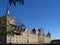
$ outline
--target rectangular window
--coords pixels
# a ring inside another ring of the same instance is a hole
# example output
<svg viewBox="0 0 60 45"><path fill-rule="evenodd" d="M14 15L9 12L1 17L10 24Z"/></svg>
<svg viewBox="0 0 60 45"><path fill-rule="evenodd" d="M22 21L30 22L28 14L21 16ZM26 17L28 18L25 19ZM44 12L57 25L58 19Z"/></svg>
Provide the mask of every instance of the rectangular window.
<svg viewBox="0 0 60 45"><path fill-rule="evenodd" d="M17 41L17 40L16 39L16 41Z"/></svg>
<svg viewBox="0 0 60 45"><path fill-rule="evenodd" d="M19 39L19 41L20 41L20 40Z"/></svg>

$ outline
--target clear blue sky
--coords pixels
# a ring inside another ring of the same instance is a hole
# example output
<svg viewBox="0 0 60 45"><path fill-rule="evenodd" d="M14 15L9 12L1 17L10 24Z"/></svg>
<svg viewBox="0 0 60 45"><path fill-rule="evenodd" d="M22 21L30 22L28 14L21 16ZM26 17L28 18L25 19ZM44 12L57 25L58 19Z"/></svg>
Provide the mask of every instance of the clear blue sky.
<svg viewBox="0 0 60 45"><path fill-rule="evenodd" d="M60 0L25 0L25 2L24 6L17 4L14 8L13 4L11 7L9 6L11 8L9 8L11 16L15 17L17 20L21 19L21 20L25 25L31 29L35 28L34 27L38 29L39 28L43 27L44 29L45 34L47 34L48 30L49 30L52 36L52 39L60 39ZM7 4L8 0L0 0L0 16L5 14L7 6Z"/></svg>

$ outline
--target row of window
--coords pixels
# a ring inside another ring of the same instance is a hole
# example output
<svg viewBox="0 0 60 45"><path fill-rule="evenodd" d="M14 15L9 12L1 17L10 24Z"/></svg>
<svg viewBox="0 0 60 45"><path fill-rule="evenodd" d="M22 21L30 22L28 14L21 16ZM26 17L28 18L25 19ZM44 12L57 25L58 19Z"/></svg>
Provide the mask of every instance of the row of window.
<svg viewBox="0 0 60 45"><path fill-rule="evenodd" d="M27 40L14 40L8 39L8 42L18 42L16 43L23 42L27 42Z"/></svg>

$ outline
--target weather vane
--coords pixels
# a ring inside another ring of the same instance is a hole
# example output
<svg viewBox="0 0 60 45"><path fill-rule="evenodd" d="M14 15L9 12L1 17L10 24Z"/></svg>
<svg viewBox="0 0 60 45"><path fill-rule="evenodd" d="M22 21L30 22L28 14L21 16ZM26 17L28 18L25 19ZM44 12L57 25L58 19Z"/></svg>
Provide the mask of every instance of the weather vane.
<svg viewBox="0 0 60 45"><path fill-rule="evenodd" d="M9 5L11 6L13 3L15 7L17 2L22 5L24 5L24 0L9 0Z"/></svg>

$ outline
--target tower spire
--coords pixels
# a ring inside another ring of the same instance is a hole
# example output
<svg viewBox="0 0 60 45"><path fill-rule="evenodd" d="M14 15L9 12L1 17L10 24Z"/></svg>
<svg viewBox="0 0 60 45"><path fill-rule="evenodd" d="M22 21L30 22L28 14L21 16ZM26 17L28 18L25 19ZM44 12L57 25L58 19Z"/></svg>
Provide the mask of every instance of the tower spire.
<svg viewBox="0 0 60 45"><path fill-rule="evenodd" d="M9 14L9 8L7 4L7 7L6 14Z"/></svg>
<svg viewBox="0 0 60 45"><path fill-rule="evenodd" d="M47 36L51 37L51 35L49 31L49 29L47 35Z"/></svg>

